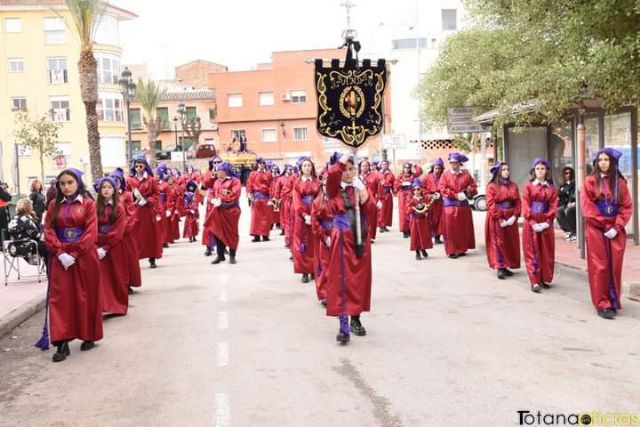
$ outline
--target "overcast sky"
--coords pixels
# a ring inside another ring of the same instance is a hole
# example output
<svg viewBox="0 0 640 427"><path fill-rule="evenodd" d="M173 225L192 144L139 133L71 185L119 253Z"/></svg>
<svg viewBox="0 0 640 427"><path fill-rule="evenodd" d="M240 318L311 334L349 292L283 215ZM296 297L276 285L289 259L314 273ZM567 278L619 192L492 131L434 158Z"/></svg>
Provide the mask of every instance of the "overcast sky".
<svg viewBox="0 0 640 427"><path fill-rule="evenodd" d="M269 62L271 51L328 48L335 48L341 44L341 32L346 26L346 11L340 5L344 0L182 0L169 2L154 0L112 0L112 3L136 13L139 18L121 23L121 43L124 49L123 64L147 62L152 78L172 78L175 66L196 59L202 59L224 64L235 70L251 69L256 63ZM416 36L408 27L415 23L417 0L351 0L356 5L352 10L352 25L358 32L364 53L378 52L388 46L390 38Z"/></svg>

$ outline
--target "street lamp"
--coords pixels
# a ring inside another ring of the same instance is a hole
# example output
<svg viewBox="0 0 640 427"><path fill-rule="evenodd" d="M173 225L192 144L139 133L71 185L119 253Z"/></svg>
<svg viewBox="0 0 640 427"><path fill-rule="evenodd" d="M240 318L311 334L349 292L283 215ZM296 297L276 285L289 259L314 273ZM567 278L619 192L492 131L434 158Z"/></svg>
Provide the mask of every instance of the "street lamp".
<svg viewBox="0 0 640 427"><path fill-rule="evenodd" d="M178 120L179 120L177 116L174 116L173 120L174 124L175 140L175 144L177 148L178 145L178 133L177 128Z"/></svg>
<svg viewBox="0 0 640 427"><path fill-rule="evenodd" d="M186 110L184 102L180 102L178 106L177 112L180 117L180 119L182 126L182 142L181 146L183 157L183 171L187 172L186 171L186 153L184 149L185 137L184 137L186 117ZM177 137L177 130L176 132L176 139ZM177 127L177 122L176 125Z"/></svg>
<svg viewBox="0 0 640 427"><path fill-rule="evenodd" d="M127 121L128 133L128 158L130 164L133 158L133 153L131 135L130 108L130 102L135 99L136 91L136 85L133 81L131 72L126 66L121 74L119 82L124 100L126 104Z"/></svg>

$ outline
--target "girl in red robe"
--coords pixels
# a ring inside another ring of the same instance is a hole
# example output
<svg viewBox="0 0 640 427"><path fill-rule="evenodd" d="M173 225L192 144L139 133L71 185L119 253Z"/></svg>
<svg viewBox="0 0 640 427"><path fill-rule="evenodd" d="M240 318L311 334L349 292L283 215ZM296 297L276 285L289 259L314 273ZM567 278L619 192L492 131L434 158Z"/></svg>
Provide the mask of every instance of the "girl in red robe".
<svg viewBox="0 0 640 427"><path fill-rule="evenodd" d="M270 199L268 203L270 208L271 216L271 230L274 226L280 229L280 212L279 207L276 196L278 192L278 186L280 174L280 170L277 164L273 164L270 169L271 174L273 178L271 184L269 192Z"/></svg>
<svg viewBox="0 0 640 427"><path fill-rule="evenodd" d="M429 217L431 233L436 244L441 244L442 242L441 238L445 232L445 225L443 211L443 202L439 188L439 182L444 170L444 163L442 159L438 158L433 163L430 172L423 177L422 184L425 191L425 197L431 199L431 206L429 212Z"/></svg>
<svg viewBox="0 0 640 427"><path fill-rule="evenodd" d="M127 256L123 242L123 238L127 222L125 209L119 199L116 180L111 177L105 177L97 180L94 187L97 192L97 200L98 238L96 244L96 251L100 261L101 307L103 313L125 315L128 310L128 283Z"/></svg>
<svg viewBox="0 0 640 427"><path fill-rule="evenodd" d="M103 336L103 326L100 305L100 266L95 246L98 234L96 210L95 202L86 194L80 170L66 169L59 174L56 181L57 193L56 200L48 206L45 228L45 242L50 255L49 296L48 300L51 340L57 348L52 361L59 362L64 360L70 355L69 340L82 339L81 351L90 350Z"/></svg>
<svg viewBox="0 0 640 427"><path fill-rule="evenodd" d="M378 188L380 184L380 178L379 174L376 170L372 170L371 163L367 160L362 160L358 166L358 171L360 179L365 183L369 195L372 199L372 203L374 204L374 208L370 213L371 220L369 221L368 234L372 243L374 243L376 236L379 211L377 198L378 196Z"/></svg>
<svg viewBox="0 0 640 427"><path fill-rule="evenodd" d="M367 237L367 228L368 214L373 207L373 203L368 194L365 184L357 177L352 158L347 154L343 155L338 162L336 153L332 156L333 164L329 169L327 177L327 196L333 223L330 240L330 253L328 266L327 299L326 313L330 316L339 316L340 328L335 340L345 345L350 340L350 331L359 336L365 335L366 331L360 320L361 313L370 310L372 273L370 241ZM359 204L361 227L360 245L357 245L355 203Z"/></svg>
<svg viewBox="0 0 640 427"><path fill-rule="evenodd" d="M311 228L311 206L320 189L320 184L316 175L315 166L311 160L307 158L302 161L300 165L301 174L294 183L293 187L292 200L294 215L293 244L292 252L293 256L294 273L298 274L302 274L302 283L308 283L311 279L314 273L314 261L315 247L313 243L313 236Z"/></svg>
<svg viewBox="0 0 640 427"><path fill-rule="evenodd" d="M485 226L485 239L487 258L490 268L496 270L498 279L504 279L513 275L512 269L520 268L520 243L518 221L521 211L521 202L517 184L510 180L510 169L508 163L497 161L491 169L492 179L486 190L487 212Z"/></svg>
<svg viewBox="0 0 640 427"><path fill-rule="evenodd" d="M328 199L326 189L326 172L322 179L321 189L313 202L311 210L311 226L314 238L315 251L314 254L314 266L316 290L316 294L319 301L326 307L328 271L329 266L331 233L332 227L332 219L331 214L328 208Z"/></svg>
<svg viewBox="0 0 640 427"><path fill-rule="evenodd" d="M585 230L589 284L592 302L599 316L611 320L621 307L621 281L623 261L627 238L625 228L631 217L633 209L632 201L626 180L617 168L622 153L612 148L608 147L597 152L593 162L593 174L586 179L581 196L581 205L585 223Z"/></svg>
<svg viewBox="0 0 640 427"><path fill-rule="evenodd" d="M284 228L285 242L285 246L289 248L292 241L292 229L293 219L291 214L292 208L292 201L293 181L297 178L291 165L285 165L285 173L280 192L281 208L281 224Z"/></svg>
<svg viewBox="0 0 640 427"><path fill-rule="evenodd" d="M194 195L197 190L197 185L193 180L186 184L186 191L184 194L184 201L185 219L183 233L183 237L189 239L189 242L195 242L199 231L199 225L198 221L199 217L199 212L197 203Z"/></svg>
<svg viewBox="0 0 640 427"><path fill-rule="evenodd" d="M467 250L475 248L475 236L471 209L468 200L473 198L477 193L477 187L473 178L466 170L462 170L462 164L469 160L466 156L457 152L451 152L448 159L452 168L443 173L438 185L443 200L445 227L445 250L448 257L454 259L466 255Z"/></svg>
<svg viewBox="0 0 640 427"><path fill-rule="evenodd" d="M168 248L170 243L174 243L172 227L171 222L171 218L173 214L174 204L174 189L169 185L170 175L170 171L165 163L161 163L156 169L156 174L158 190L159 200L157 211L161 228L163 248Z"/></svg>
<svg viewBox="0 0 640 427"><path fill-rule="evenodd" d="M214 197L214 185L217 178L215 170L216 170L218 165L222 163L222 159L217 156L213 156L209 161L209 169L202 178L201 185L201 192L206 192L206 198L204 198L205 206L205 220L203 226L202 243L206 248L204 255L206 256L210 256L215 248L215 240L212 229L205 224L211 224L208 218L213 207L212 201Z"/></svg>
<svg viewBox="0 0 640 427"><path fill-rule="evenodd" d="M394 175L389 169L389 162L385 160L380 163L381 168L380 177L380 184L378 188L378 194L377 201L379 202L378 207L380 210L378 220L378 225L380 233L389 231L388 227L392 226L393 200L393 194L395 179Z"/></svg>
<svg viewBox="0 0 640 427"><path fill-rule="evenodd" d="M415 252L416 260L426 259L428 256L426 249L431 249L433 246L431 238L431 234L429 217L430 205L429 199L423 196L423 192L422 183L419 179L415 179L412 184L412 196L407 200L404 208L409 217L410 239L410 250Z"/></svg>
<svg viewBox="0 0 640 427"><path fill-rule="evenodd" d="M156 259L162 258L162 249L163 237L160 225L161 216L159 215L158 206L159 202L158 195L158 187L153 175L153 172L144 158L139 158L134 160L134 165L132 169L131 174L127 181L128 186L131 190L135 201L138 223L136 240L138 244L139 254L140 259L145 258L149 259L150 268L156 268Z"/></svg>
<svg viewBox="0 0 640 427"><path fill-rule="evenodd" d="M232 166L226 162L222 162L218 167L216 171L217 179L215 183L214 190L213 208L207 220L210 224L204 224L212 229L215 238L217 255L211 264L217 264L226 260L225 255L225 247L229 247L230 264L236 264L236 254L239 241L238 225L241 212L239 205L239 200L241 193L241 181L233 175Z"/></svg>
<svg viewBox="0 0 640 427"><path fill-rule="evenodd" d="M522 215L524 219L522 238L524 256L532 292L539 293L543 287L548 289L553 279L555 258L555 237L553 225L556 214L558 199L558 194L551 178L550 164L542 158L535 158L530 171L530 181L525 186L522 197Z"/></svg>
<svg viewBox="0 0 640 427"><path fill-rule="evenodd" d="M126 182L124 172L121 168L116 168L111 175L116 181L118 186L119 202L124 206L127 223L124 234L123 243L126 255L127 273L127 281L129 288L129 293L133 293L132 287L141 287L141 272L140 268L138 244L136 240L138 221L135 204L131 192L126 189Z"/></svg>
<svg viewBox="0 0 640 427"><path fill-rule="evenodd" d="M410 220L408 212L406 208L408 203L412 196L412 185L413 179L412 164L408 162L403 164L403 170L396 176L394 189L398 199L398 206L399 230L403 235L404 238L409 238L410 234Z"/></svg>
<svg viewBox="0 0 640 427"><path fill-rule="evenodd" d="M246 189L247 195L251 205L251 218L250 233L253 237L253 242L259 242L262 235L262 241L269 241L269 236L271 227L272 211L269 205L271 184L273 180L271 173L266 168L266 161L260 157L257 160L257 169L251 172L247 181Z"/></svg>

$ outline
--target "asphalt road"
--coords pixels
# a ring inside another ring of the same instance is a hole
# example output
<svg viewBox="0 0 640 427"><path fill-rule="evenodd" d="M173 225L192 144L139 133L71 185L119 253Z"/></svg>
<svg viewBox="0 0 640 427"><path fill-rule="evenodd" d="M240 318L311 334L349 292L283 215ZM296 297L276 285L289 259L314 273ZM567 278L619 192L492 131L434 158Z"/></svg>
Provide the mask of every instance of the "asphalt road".
<svg viewBox="0 0 640 427"><path fill-rule="evenodd" d="M498 281L479 250L455 261L445 258L441 245L430 251L429 260L415 261L406 241L396 232L380 235L374 246L374 276L372 312L361 317L368 336L353 337L348 347L336 344L337 320L326 316L315 298L314 284L302 284L294 274L281 237L275 236L271 242L250 243L247 235L249 215L245 206L242 218L243 236L236 265L210 265L200 245L181 242L170 247L156 270L143 269L144 287L131 298L129 315L105 320L105 338L90 352L79 352L79 341L71 344L71 356L64 363L51 363L52 350L41 352L33 346L40 333L44 313L35 316L0 342L0 426L441 426L519 426L519 411L565 414L594 411L640 413L640 305L627 300L620 316L611 322L598 318L590 305L587 284L579 274L565 269L558 270L554 288L538 295L531 293L522 270L511 280Z"/></svg>

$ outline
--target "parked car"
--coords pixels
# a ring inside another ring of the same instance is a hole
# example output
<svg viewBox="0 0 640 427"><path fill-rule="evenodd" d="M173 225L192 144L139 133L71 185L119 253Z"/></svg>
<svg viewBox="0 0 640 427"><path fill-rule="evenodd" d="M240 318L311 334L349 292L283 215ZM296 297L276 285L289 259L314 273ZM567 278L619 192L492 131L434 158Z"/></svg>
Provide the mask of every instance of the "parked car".
<svg viewBox="0 0 640 427"><path fill-rule="evenodd" d="M487 207L486 196L486 187L482 186L478 186L478 193L474 198L472 202L472 206L474 210L479 211L486 211Z"/></svg>
<svg viewBox="0 0 640 427"><path fill-rule="evenodd" d="M196 155L195 153L195 158L209 158L215 155L216 155L216 149L214 145L212 144L200 144L197 148Z"/></svg>
<svg viewBox="0 0 640 427"><path fill-rule="evenodd" d="M171 145L166 147L166 149L156 149L156 153L155 156L156 160L170 160L171 158L171 153L174 152L178 152L182 151L182 147L179 145Z"/></svg>

